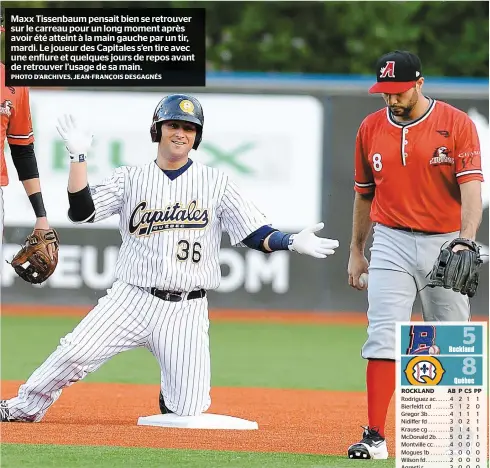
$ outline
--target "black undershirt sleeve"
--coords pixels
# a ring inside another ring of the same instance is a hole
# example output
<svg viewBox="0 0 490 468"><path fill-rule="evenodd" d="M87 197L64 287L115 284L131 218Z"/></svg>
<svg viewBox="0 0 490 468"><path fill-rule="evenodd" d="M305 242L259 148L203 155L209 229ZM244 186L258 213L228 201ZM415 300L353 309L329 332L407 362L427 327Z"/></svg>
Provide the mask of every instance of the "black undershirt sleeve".
<svg viewBox="0 0 490 468"><path fill-rule="evenodd" d="M39 176L38 168L34 148L34 144L33 143L26 145L9 145L11 152L13 163L16 169L20 181L23 181L40 177Z"/></svg>
<svg viewBox="0 0 490 468"><path fill-rule="evenodd" d="M73 193L68 192L69 205L68 216L70 220L76 223L87 222L94 222L95 214L95 207L88 184L85 188L77 192Z"/></svg>

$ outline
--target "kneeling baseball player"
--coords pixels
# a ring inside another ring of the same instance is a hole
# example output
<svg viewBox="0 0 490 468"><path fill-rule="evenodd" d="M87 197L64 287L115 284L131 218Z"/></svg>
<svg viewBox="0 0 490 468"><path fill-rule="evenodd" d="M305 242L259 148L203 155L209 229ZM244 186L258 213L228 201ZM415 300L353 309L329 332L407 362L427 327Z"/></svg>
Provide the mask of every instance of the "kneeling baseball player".
<svg viewBox="0 0 490 468"><path fill-rule="evenodd" d="M170 95L161 100L155 110L150 131L152 141L158 144L157 158L140 167L121 167L99 185L88 186L86 158L93 136L79 128L72 117L66 116L59 121L58 130L65 142L71 162L68 185L69 209L68 216L74 223L94 223L118 214L122 242L115 270L115 282L105 295L72 332L61 339L58 347L20 388L17 396L0 404L2 421L40 421L65 388L95 371L112 357L124 351L140 347L146 347L159 362L161 373L160 409L162 413L174 413L178 415L199 415L210 407L210 372L209 329L207 291L218 287L220 280L219 254L222 231L226 230L233 245L241 245L267 253L282 250L289 250L319 258L334 254L339 241L317 237L314 233L324 228L322 223L309 227L296 234L287 234L271 227L264 216L253 203L245 198L225 173L191 160L189 156L190 149L197 149L202 139L204 120L201 104L194 97L183 95Z"/></svg>

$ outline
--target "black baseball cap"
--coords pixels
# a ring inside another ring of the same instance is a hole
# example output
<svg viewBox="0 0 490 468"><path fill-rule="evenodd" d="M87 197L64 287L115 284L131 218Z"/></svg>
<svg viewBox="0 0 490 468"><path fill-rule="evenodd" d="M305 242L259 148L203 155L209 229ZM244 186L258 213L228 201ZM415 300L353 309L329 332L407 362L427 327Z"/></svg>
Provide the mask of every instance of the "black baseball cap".
<svg viewBox="0 0 490 468"><path fill-rule="evenodd" d="M399 94L407 91L414 86L416 82L422 75L422 69L421 62L418 56L410 52L397 50L384 55L378 59L376 65L377 83L372 86L369 90L370 94L378 93L395 94Z"/></svg>

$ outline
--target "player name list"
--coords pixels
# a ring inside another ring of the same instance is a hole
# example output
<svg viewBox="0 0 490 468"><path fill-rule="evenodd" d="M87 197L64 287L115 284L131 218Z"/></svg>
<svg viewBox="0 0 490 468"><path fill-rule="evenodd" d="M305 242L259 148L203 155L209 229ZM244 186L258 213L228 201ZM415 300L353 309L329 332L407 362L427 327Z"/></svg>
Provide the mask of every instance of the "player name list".
<svg viewBox="0 0 490 468"><path fill-rule="evenodd" d="M398 429L397 446L398 450L397 468L427 468L436 466L440 467L467 468L486 468L486 400L484 387L468 388L459 388L411 389L402 389L398 399L398 416L397 421Z"/></svg>
<svg viewBox="0 0 490 468"><path fill-rule="evenodd" d="M397 363L398 381L396 396L396 468L487 468L487 445L488 435L486 374L487 360L483 338L486 334L486 324L481 334L482 340L478 346L463 346L446 344L433 353L422 355L401 355ZM473 324L471 334L477 337L477 327ZM437 325L438 330L443 325Z"/></svg>

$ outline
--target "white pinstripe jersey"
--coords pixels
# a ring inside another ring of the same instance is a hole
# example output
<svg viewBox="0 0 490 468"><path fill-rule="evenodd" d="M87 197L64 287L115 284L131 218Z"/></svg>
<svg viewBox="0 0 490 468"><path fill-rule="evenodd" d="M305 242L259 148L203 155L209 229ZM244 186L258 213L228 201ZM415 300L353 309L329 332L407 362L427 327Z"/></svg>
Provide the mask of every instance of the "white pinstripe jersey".
<svg viewBox="0 0 490 468"><path fill-rule="evenodd" d="M90 188L95 207L94 223L115 214L120 214L119 226L122 242L116 265L115 277L132 285L187 292L199 288L214 289L219 286L221 274L219 260L220 243L223 229L228 232L232 245L237 245L246 237L260 227L269 223L254 204L240 195L234 183L221 171L194 161L187 170L172 181L153 161L147 165L134 167L124 166L115 170L111 176L98 185Z"/></svg>

